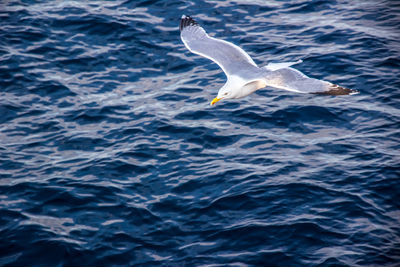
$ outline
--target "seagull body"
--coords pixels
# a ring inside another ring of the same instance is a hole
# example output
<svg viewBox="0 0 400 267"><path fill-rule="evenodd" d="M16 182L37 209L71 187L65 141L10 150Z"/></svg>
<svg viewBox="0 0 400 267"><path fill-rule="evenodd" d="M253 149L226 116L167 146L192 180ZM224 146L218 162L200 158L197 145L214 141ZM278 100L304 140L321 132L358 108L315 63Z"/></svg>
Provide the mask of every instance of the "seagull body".
<svg viewBox="0 0 400 267"><path fill-rule="evenodd" d="M207 58L213 61L219 65L227 76L227 81L220 89L217 96L211 103L211 106L222 99L231 99L242 98L254 92L259 89L269 86L294 92L331 95L347 95L359 92L324 81L308 77L299 71L289 66L303 62L300 60L295 62L277 63L270 63L266 66L262 67L258 67L249 55L241 48L229 42L211 37L204 30L193 18L183 15L180 24L181 38L185 46L192 52Z"/></svg>

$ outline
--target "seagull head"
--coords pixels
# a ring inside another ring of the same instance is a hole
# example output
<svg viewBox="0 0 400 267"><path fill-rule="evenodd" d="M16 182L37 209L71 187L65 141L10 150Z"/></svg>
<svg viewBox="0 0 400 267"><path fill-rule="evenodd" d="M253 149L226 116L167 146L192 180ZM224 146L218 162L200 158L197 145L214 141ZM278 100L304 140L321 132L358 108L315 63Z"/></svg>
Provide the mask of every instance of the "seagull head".
<svg viewBox="0 0 400 267"><path fill-rule="evenodd" d="M217 97L212 100L210 104L211 105L213 105L219 101L223 99L235 99L244 97L252 93L257 90L266 86L266 84L265 80L261 79L253 79L255 80L246 81L242 81L232 82L228 80L228 81L219 91Z"/></svg>
<svg viewBox="0 0 400 267"><path fill-rule="evenodd" d="M228 99L237 98L236 96L236 92L241 89L239 88L241 87L236 87L231 84L226 83L219 91L217 97L216 97L211 101L210 105L213 105L219 101L223 99Z"/></svg>
<svg viewBox="0 0 400 267"><path fill-rule="evenodd" d="M231 93L230 91L226 91L221 93L221 90L220 90L217 97L216 97L211 101L210 105L213 105L219 101L223 99L228 99L233 97L230 97Z"/></svg>

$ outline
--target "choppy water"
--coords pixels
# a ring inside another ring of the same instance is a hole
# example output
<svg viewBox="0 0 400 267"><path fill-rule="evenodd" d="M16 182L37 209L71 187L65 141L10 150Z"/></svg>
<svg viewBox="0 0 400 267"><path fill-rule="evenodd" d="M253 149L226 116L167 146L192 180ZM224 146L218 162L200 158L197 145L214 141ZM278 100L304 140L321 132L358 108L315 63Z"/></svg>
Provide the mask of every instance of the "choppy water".
<svg viewBox="0 0 400 267"><path fill-rule="evenodd" d="M400 131L400 3L396 1L304 1L1 1L0 9L0 266L108 266L112 265L175 266L255 266L399 266L400 258ZM261 90L246 99L219 102L214 108L208 105L226 79L216 64L188 52L179 39L178 23L182 14L192 15L213 35L238 44L260 65L278 61L305 60L295 67L313 77L328 80L362 92L355 96L322 97L269 89Z"/></svg>

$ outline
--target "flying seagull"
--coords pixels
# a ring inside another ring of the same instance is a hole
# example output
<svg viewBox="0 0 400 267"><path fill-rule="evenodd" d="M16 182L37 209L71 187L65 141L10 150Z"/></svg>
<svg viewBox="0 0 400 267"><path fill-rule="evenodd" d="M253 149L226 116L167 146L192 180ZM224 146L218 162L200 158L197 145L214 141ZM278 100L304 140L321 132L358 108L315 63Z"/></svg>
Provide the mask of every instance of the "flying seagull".
<svg viewBox="0 0 400 267"><path fill-rule="evenodd" d="M227 76L227 81L220 89L216 98L212 99L211 106L223 99L233 99L242 98L254 92L259 89L269 86L294 92L328 95L347 95L359 93L358 91L339 86L326 81L310 78L296 69L289 67L295 64L301 63L302 61L279 63L270 63L266 66L262 67L258 67L249 55L241 48L229 42L211 37L206 32L192 17L183 15L180 22L180 26L181 38L184 44L191 52L207 58L213 61L219 65Z"/></svg>

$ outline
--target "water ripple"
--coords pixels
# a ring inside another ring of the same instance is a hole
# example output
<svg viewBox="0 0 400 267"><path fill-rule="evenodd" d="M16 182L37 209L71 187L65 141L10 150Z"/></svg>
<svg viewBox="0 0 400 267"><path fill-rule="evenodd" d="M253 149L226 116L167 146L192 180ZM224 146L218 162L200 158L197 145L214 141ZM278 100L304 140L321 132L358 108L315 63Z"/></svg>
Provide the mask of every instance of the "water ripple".
<svg viewBox="0 0 400 267"><path fill-rule="evenodd" d="M393 1L266 1L130 1L45 1L35 3L13 0L0 4L0 190L0 266L38 265L115 265L176 266L395 266L400 262L399 161L399 87L400 47L398 42L400 6ZM226 79L217 65L186 50L179 37L178 22L182 14L194 15L212 36L236 43L245 49L257 64L304 59L296 68L308 75L357 89L362 93L351 97L322 97L303 95L267 88L244 99L220 102L215 108L208 105Z"/></svg>

